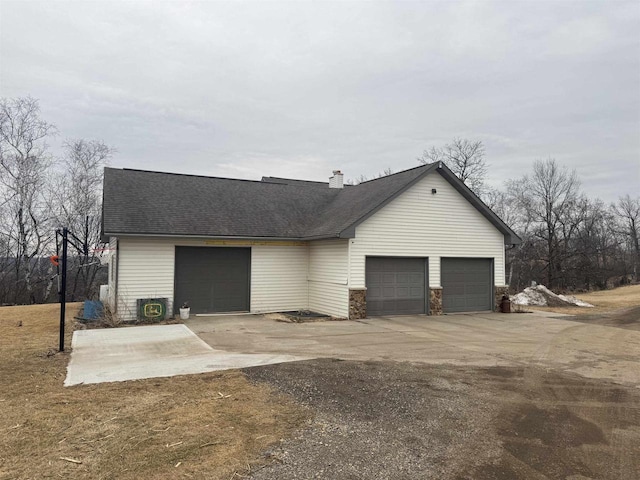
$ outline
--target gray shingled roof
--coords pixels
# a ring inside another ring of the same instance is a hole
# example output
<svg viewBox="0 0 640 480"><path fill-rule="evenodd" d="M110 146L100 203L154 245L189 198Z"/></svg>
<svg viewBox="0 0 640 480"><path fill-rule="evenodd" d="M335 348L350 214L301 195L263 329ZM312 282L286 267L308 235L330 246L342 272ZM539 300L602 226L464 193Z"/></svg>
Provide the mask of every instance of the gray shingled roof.
<svg viewBox="0 0 640 480"><path fill-rule="evenodd" d="M395 174L341 189L330 189L326 183L263 177L262 181L255 181L122 169L106 168L104 178L103 230L104 236L132 235L158 235L305 239L343 237L352 237L356 225L425 175L437 170L447 178L447 172L434 163L403 171ZM505 244L518 237L483 204L477 207L505 234Z"/></svg>

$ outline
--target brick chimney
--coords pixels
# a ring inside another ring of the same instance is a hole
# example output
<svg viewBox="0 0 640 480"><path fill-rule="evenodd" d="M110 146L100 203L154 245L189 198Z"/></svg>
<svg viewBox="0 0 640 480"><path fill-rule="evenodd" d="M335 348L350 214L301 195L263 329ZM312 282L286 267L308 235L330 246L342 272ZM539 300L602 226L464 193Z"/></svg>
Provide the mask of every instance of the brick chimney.
<svg viewBox="0 0 640 480"><path fill-rule="evenodd" d="M333 176L330 177L329 182L329 187L331 188L335 188L342 189L343 187L343 175L341 171L339 170L334 170L333 172Z"/></svg>

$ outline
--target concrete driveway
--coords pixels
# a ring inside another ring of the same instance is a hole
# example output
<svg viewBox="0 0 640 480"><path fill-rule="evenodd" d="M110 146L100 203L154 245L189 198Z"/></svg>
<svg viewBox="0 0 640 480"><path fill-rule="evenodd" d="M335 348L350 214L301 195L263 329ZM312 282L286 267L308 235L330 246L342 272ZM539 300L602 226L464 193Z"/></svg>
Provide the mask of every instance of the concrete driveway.
<svg viewBox="0 0 640 480"><path fill-rule="evenodd" d="M229 352L213 349L182 324L131 327L110 329L76 330L73 335L71 359L67 369L66 386L172 376L248 367L290 361L301 360L308 357L302 357L277 354L265 354Z"/></svg>
<svg viewBox="0 0 640 480"><path fill-rule="evenodd" d="M605 379L640 387L640 332L620 328L574 322L571 317L550 313L538 312L527 314L510 314L490 313L451 315L438 317L416 316L383 317L354 321L320 322L297 324L279 322L259 315L244 315L194 318L185 324L214 349L232 352L337 358L355 360L389 360L433 364L488 366L536 365L579 374L589 378Z"/></svg>

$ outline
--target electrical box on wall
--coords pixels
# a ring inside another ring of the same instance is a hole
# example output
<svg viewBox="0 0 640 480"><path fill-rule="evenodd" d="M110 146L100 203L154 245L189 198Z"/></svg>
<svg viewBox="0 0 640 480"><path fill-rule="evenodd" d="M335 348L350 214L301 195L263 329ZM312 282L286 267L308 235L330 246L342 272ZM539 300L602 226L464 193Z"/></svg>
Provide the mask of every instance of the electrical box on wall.
<svg viewBox="0 0 640 480"><path fill-rule="evenodd" d="M168 298L149 298L147 299L137 299L137 320L154 321L160 321L166 318Z"/></svg>

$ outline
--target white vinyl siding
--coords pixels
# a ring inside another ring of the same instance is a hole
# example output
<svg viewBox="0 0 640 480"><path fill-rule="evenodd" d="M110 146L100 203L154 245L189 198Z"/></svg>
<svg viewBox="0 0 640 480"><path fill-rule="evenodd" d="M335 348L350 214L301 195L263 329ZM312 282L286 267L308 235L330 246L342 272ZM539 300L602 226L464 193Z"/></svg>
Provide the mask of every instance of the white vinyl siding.
<svg viewBox="0 0 640 480"><path fill-rule="evenodd" d="M140 298L160 298L165 297L169 299L168 312L173 312L175 250L175 246L198 246L208 248L227 248L223 246L211 246L206 244L206 240L134 237L119 237L118 279L118 315L124 320L134 320L136 316L136 300ZM233 247L251 246L251 263L250 300L252 312L268 312L292 310L303 310L308 308L308 245L295 246L287 245L252 245L248 243L229 245Z"/></svg>
<svg viewBox="0 0 640 480"><path fill-rule="evenodd" d="M307 277L308 273L308 246L260 246L252 246L251 263L251 292L250 297L251 311L256 313L267 312L306 310L308 303Z"/></svg>
<svg viewBox="0 0 640 480"><path fill-rule="evenodd" d="M348 240L343 239L312 241L309 248L309 310L338 317L348 317Z"/></svg>
<svg viewBox="0 0 640 480"><path fill-rule="evenodd" d="M172 308L174 285L174 244L161 239L149 239L120 237L118 248L118 266L117 270L118 278L117 297L118 295L117 314L123 320L128 321L136 319L136 300L143 298L168 298L167 313L172 312Z"/></svg>
<svg viewBox="0 0 640 480"><path fill-rule="evenodd" d="M349 286L353 288L365 287L365 256L396 256L429 257L429 287L441 287L440 257L461 257L494 258L495 285L504 285L504 235L492 224L438 173L434 172L421 180L362 223L356 227L356 237L349 242L350 259ZM438 192L432 195L432 189Z"/></svg>

